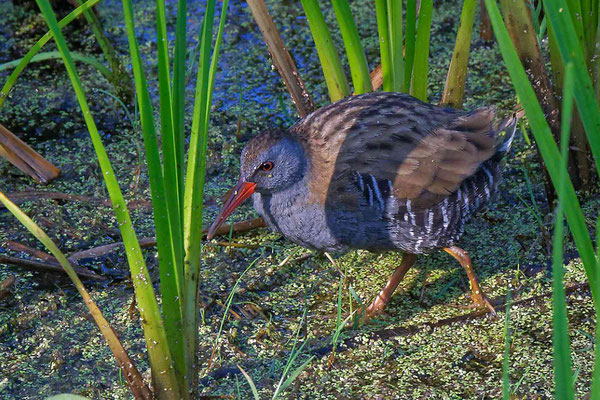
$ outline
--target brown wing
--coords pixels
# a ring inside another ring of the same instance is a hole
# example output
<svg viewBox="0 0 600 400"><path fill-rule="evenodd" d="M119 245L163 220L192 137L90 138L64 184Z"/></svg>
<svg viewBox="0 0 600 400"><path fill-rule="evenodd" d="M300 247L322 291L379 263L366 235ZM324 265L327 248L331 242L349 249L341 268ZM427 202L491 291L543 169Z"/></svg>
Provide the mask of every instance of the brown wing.
<svg viewBox="0 0 600 400"><path fill-rule="evenodd" d="M452 124L446 127L441 127L434 130L409 151L404 160L400 160L399 166L394 174L392 170L388 171L394 176L393 181L394 195L399 198L411 199L416 209L426 209L441 201L448 195L455 192L466 178L472 175L482 163L492 157L495 152L495 142L492 131L492 121L495 113L490 109L480 109L459 118Z"/></svg>
<svg viewBox="0 0 600 400"><path fill-rule="evenodd" d="M463 181L477 170L480 164L491 157L495 153L492 125L494 114L492 109L480 109L467 113L429 105L404 94L378 92L349 98L323 108L300 121L292 130L302 135L311 160L311 194L315 200L323 203L327 201L355 204L358 200L348 188L352 185L356 173L365 176L372 175L377 181L388 180L392 183L394 195L400 199L411 199L414 209L427 208L441 201L460 186Z"/></svg>

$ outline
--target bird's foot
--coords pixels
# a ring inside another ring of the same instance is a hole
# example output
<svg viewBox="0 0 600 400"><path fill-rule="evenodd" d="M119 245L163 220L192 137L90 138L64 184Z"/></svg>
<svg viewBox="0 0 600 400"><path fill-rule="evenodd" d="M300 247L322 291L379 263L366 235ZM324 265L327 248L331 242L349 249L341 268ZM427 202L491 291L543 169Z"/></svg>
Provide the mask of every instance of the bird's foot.
<svg viewBox="0 0 600 400"><path fill-rule="evenodd" d="M376 299L372 304L367 307L366 306L362 306L358 309L356 311L353 318L346 324L346 329L351 329L368 324L372 318L379 316L384 314L384 309L386 304L381 301L377 301L380 299Z"/></svg>
<svg viewBox="0 0 600 400"><path fill-rule="evenodd" d="M485 309L487 308L490 312L492 316L496 316L497 314L494 307L490 301L484 293L480 292L473 292L471 296L472 301L471 308L480 309Z"/></svg>
<svg viewBox="0 0 600 400"><path fill-rule="evenodd" d="M496 316L497 314L493 305L489 299L485 295L479 294L481 295L472 294L471 297L472 302L468 305L460 304L454 304L450 306L461 309L466 310L487 310L492 316Z"/></svg>

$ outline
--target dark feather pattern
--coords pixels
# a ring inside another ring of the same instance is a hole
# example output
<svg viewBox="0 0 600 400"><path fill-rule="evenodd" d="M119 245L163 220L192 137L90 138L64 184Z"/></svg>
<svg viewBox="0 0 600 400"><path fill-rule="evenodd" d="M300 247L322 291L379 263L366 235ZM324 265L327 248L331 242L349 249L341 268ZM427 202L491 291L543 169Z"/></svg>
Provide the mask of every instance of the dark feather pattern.
<svg viewBox="0 0 600 400"><path fill-rule="evenodd" d="M255 195L255 205L270 226L302 245L329 251L342 251L352 248L375 250L399 249L416 254L451 245L458 240L469 217L488 202L496 190L501 175L500 160L508 149L516 123L516 118L507 121L498 129L493 128L494 111L488 107L468 112L428 105L406 94L379 92L347 98L320 109L300 120L286 132L263 133L249 143L242 158L242 177L250 176L251 171L244 171L244 165L254 165L268 154L272 158L273 149L284 137L300 144L308 166L305 177L295 185L273 193ZM508 139L499 144L498 130L507 130Z"/></svg>

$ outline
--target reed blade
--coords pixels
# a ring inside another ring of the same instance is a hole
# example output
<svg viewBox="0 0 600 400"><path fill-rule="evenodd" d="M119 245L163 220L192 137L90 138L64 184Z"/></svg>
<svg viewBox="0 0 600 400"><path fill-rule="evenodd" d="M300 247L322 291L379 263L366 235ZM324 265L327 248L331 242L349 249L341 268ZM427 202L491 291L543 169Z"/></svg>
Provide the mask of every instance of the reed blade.
<svg viewBox="0 0 600 400"><path fill-rule="evenodd" d="M211 60L211 48L213 33L213 25L215 14L215 0L208 0L203 22L196 88L185 189L184 217L185 275L186 281L184 297L184 338L188 355L188 371L195 371L195 375L189 377L191 383L197 379L198 302L198 281L201 256L202 230L202 217L208 132L210 111L215 78L218 65L218 58L222 42L229 1L224 0L217 33Z"/></svg>
<svg viewBox="0 0 600 400"><path fill-rule="evenodd" d="M562 400L574 400L574 392L573 385L567 311L563 281L564 272L563 263L563 241L564 237L563 226L564 217L563 212L564 205L560 202L557 208L553 244L553 265L552 269L553 283L553 342L554 364L555 398ZM558 191L562 193L565 189L566 177L568 173L567 156L568 158L570 129L573 115L573 66L570 62L565 69L565 89L563 95L561 122L561 149L562 163Z"/></svg>
<svg viewBox="0 0 600 400"><path fill-rule="evenodd" d="M332 0L333 6L342 36L351 72L352 80L355 94L361 94L373 91L373 88L370 77L370 73L365 53L361 44L359 34L349 5L348 0Z"/></svg>
<svg viewBox="0 0 600 400"><path fill-rule="evenodd" d="M82 85L76 70L70 53L48 0L36 0L41 11L55 39L56 44L63 57L63 61L74 89L96 153L119 226L123 240L139 307L140 315L144 322L143 326L148 352L153 373L153 380L158 398L166 398L172 396L179 396L179 390L171 360L171 354L154 291L141 249L134 230L123 196L89 108ZM132 21L132 11L130 2L128 7L124 7L126 16Z"/></svg>
<svg viewBox="0 0 600 400"><path fill-rule="evenodd" d="M422 0L419 15L415 48L415 56L411 88L411 94L415 97L423 101L427 102L428 73L429 67L429 60L430 40L431 26L433 7L433 0Z"/></svg>
<svg viewBox="0 0 600 400"><path fill-rule="evenodd" d="M464 0L453 54L447 76L441 104L458 109L462 108L463 99L466 79L470 49L473 26L475 22L475 18L477 5L477 0Z"/></svg>
<svg viewBox="0 0 600 400"><path fill-rule="evenodd" d="M404 84L405 91L408 93L410 91L411 81L413 73L413 66L415 53L416 31L416 27L417 21L416 17L417 7L417 0L407 0L406 12L405 41L405 61Z"/></svg>
<svg viewBox="0 0 600 400"><path fill-rule="evenodd" d="M301 0L302 5L307 18L312 35L315 43L331 101L334 102L344 98L351 93L338 53L334 45L323 15L317 0Z"/></svg>

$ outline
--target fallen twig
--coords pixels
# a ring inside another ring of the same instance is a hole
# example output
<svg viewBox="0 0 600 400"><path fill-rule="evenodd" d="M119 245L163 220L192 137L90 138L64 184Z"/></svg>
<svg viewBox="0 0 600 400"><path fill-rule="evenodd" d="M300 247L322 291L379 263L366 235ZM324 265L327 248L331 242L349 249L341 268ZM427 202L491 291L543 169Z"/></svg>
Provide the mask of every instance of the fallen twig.
<svg viewBox="0 0 600 400"><path fill-rule="evenodd" d="M68 260L74 263L78 263L80 259L93 258L97 258L113 252L124 246L123 245L123 242L117 242L105 245L85 250L74 253L68 256ZM152 247L156 245L156 238L143 238L139 240L140 247L145 248Z"/></svg>
<svg viewBox="0 0 600 400"><path fill-rule="evenodd" d="M253 218L245 221L237 222L233 224L233 233L235 234L244 233L253 230L261 228L266 227L266 224L263 218ZM232 225L223 225L215 232L214 236L228 235ZM202 233L206 235L209 229L204 229Z"/></svg>
<svg viewBox="0 0 600 400"><path fill-rule="evenodd" d="M18 266L30 270L38 272L45 272L62 274L66 275L65 270L58 264L51 262L43 262L24 259L12 257L0 254L0 263L8 264ZM91 271L85 268L79 267L72 267L79 277L86 279L91 279L99 281L107 279L106 278Z"/></svg>
<svg viewBox="0 0 600 400"><path fill-rule="evenodd" d="M57 260L51 255L40 250L31 247L22 243L10 240L3 243L2 246L10 250L17 252L22 252L47 262L49 261L54 262L58 264Z"/></svg>
<svg viewBox="0 0 600 400"><path fill-rule="evenodd" d="M124 246L122 242L117 242L109 244L71 254L68 258L71 262L76 263L80 260L86 258L97 258L113 252ZM233 224L233 233L242 233L267 226L262 218L255 218L239 222ZM156 238L143 238L139 240L141 248L152 247L156 245ZM225 246L251 248L256 248L259 246L247 244L220 242L216 242L217 245ZM224 225L216 231L215 236L228 234L232 225ZM208 229L203 230L203 235L206 235Z"/></svg>
<svg viewBox="0 0 600 400"><path fill-rule="evenodd" d="M7 194L7 197L14 203L18 205L26 201L33 201L43 199L49 199L81 202L93 205L111 206L111 202L110 199L106 199L83 195L79 195L57 192L33 191L22 191L24 192L19 192ZM152 207L151 201L145 200L132 200L127 203L129 209L148 208ZM1 203L0 207L4 207Z"/></svg>

